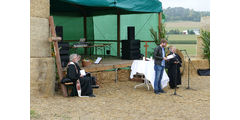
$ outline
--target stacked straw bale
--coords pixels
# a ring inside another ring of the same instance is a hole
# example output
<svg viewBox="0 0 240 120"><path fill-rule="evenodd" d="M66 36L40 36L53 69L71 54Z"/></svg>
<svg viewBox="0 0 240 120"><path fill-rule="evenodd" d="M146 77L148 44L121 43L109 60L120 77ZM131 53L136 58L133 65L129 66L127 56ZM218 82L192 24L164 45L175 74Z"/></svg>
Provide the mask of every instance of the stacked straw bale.
<svg viewBox="0 0 240 120"><path fill-rule="evenodd" d="M201 29L204 30L210 31L210 16L204 16L206 17L202 17L201 20Z"/></svg>
<svg viewBox="0 0 240 120"><path fill-rule="evenodd" d="M200 36L198 36L197 39L197 58L203 58L204 57L203 46L203 42Z"/></svg>
<svg viewBox="0 0 240 120"><path fill-rule="evenodd" d="M30 76L31 82L30 80L31 90L31 95L39 95L48 96L52 96L54 95L55 79L55 62L54 58L50 58L51 57L47 58L31 58L30 61Z"/></svg>
<svg viewBox="0 0 240 120"><path fill-rule="evenodd" d="M125 69L121 69L119 70L118 71L118 81L121 82L125 82L130 80L130 72L132 71Z"/></svg>
<svg viewBox="0 0 240 120"><path fill-rule="evenodd" d="M102 72L97 72L91 73L91 75L96 77L97 78L97 82L98 84L111 83L115 82L115 71L100 71Z"/></svg>
<svg viewBox="0 0 240 120"><path fill-rule="evenodd" d="M116 79L116 72L114 71L102 71L100 72L95 72L91 73L91 75L96 77L97 79L97 83L99 84L110 83L114 83ZM118 82L124 82L130 80L130 70L125 69L121 69L119 70L118 71Z"/></svg>
<svg viewBox="0 0 240 120"><path fill-rule="evenodd" d="M55 62L54 58L51 57L51 44L48 40L49 36L49 23L48 19L50 14L50 1L48 0L30 0L30 53L30 85L31 83L30 90L31 96L53 96L55 93L54 89L55 87L56 78L55 69Z"/></svg>
<svg viewBox="0 0 240 120"><path fill-rule="evenodd" d="M192 63L191 65L190 63L190 77L194 77L199 76L197 72L197 69L209 69L210 67L209 63L207 59L201 59L195 58L197 59L191 59ZM187 77L188 75L188 60L185 60L185 65L182 66L182 70L184 66L184 71L182 77ZM194 68L195 66L195 70Z"/></svg>
<svg viewBox="0 0 240 120"><path fill-rule="evenodd" d="M30 16L33 17L37 17L44 18L48 19L50 14L50 0L30 0Z"/></svg>
<svg viewBox="0 0 240 120"><path fill-rule="evenodd" d="M48 19L44 18L32 17L30 19L30 56L33 57L51 57L51 44L48 40L49 36L49 23Z"/></svg>

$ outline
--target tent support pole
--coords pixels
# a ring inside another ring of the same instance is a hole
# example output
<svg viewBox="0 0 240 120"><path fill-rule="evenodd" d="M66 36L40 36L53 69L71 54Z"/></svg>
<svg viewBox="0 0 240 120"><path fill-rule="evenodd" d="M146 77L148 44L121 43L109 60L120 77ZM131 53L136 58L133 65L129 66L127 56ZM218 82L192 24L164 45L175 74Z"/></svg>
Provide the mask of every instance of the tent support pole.
<svg viewBox="0 0 240 120"><path fill-rule="evenodd" d="M83 24L84 30L84 37L87 43L87 22L86 18L88 17L84 16L83 21L84 26ZM84 48L84 52L86 56L87 54L87 48Z"/></svg>
<svg viewBox="0 0 240 120"><path fill-rule="evenodd" d="M117 56L120 57L120 15L121 14L117 13Z"/></svg>
<svg viewBox="0 0 240 120"><path fill-rule="evenodd" d="M162 12L159 12L158 15L158 30L159 28L158 33L159 40L161 39L161 35L160 37L161 32L161 28L162 22L161 24L162 18Z"/></svg>

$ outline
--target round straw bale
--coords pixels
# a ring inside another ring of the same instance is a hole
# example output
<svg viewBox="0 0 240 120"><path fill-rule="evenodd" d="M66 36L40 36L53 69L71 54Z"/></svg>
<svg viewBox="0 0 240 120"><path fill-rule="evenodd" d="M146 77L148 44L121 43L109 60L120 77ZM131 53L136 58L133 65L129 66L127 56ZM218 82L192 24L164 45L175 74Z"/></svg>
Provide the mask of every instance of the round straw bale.
<svg viewBox="0 0 240 120"><path fill-rule="evenodd" d="M51 57L51 44L48 40L49 36L49 23L48 19L44 18L31 17L30 26L30 56L33 57Z"/></svg>
<svg viewBox="0 0 240 120"><path fill-rule="evenodd" d="M40 96L38 95L45 96L53 96L55 91L54 91L56 79L55 66L55 62L54 58L50 57L48 58L30 58L30 91L31 95L36 96Z"/></svg>
<svg viewBox="0 0 240 120"><path fill-rule="evenodd" d="M48 18L49 18L50 12L50 0L30 0L30 16L33 17Z"/></svg>

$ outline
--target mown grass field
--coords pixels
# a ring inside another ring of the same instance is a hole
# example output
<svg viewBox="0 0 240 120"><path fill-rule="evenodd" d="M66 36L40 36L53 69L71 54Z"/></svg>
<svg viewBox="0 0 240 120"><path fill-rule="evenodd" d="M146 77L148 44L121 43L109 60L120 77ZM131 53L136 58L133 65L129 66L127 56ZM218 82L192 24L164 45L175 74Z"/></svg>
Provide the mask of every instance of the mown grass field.
<svg viewBox="0 0 240 120"><path fill-rule="evenodd" d="M172 45L176 47L177 49L182 50L186 50L189 56L196 56L196 46L197 48L196 44L170 44L168 45ZM186 56L186 53L185 52L181 52L185 55L183 56Z"/></svg>

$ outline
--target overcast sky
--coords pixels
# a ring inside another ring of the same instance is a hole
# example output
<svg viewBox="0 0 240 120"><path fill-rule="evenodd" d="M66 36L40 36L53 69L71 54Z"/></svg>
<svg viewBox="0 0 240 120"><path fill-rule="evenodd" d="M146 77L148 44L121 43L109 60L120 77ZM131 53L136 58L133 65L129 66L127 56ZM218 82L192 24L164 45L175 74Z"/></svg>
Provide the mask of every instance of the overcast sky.
<svg viewBox="0 0 240 120"><path fill-rule="evenodd" d="M168 7L181 7L193 9L197 11L210 11L210 0L160 0L162 3L163 10L164 9Z"/></svg>

